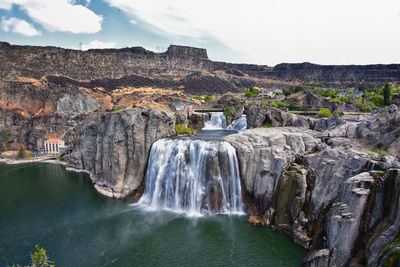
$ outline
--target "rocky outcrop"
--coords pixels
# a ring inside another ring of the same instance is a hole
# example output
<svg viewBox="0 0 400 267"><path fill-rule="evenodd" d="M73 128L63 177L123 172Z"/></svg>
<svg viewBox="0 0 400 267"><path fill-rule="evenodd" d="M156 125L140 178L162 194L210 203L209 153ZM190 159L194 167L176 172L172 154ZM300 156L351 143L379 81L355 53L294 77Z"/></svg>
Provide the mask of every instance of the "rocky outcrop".
<svg viewBox="0 0 400 267"><path fill-rule="evenodd" d="M316 119L288 113L276 108L261 104L255 104L250 106L245 106L245 113L247 117L247 122L248 128L253 128L262 127L268 124L274 127L292 126L308 128L315 131L321 132L321 136L339 137L370 140L372 145L379 149L384 149L391 153L395 154L400 151L400 112L395 105L388 106L386 109L379 110L367 115L357 115L333 116L329 118L324 118Z"/></svg>
<svg viewBox="0 0 400 267"><path fill-rule="evenodd" d="M58 100L57 107L57 113L65 115L69 118L74 118L82 114L89 114L98 110L99 110L100 106L98 102L93 98L86 95L78 94L74 96L72 95L65 95Z"/></svg>
<svg viewBox="0 0 400 267"><path fill-rule="evenodd" d="M319 141L307 132L298 133L297 129L281 128L271 128L267 129L259 129L247 130L240 134L230 135L224 138L237 149L237 154L240 165L240 171L245 191L252 200L253 198L259 209L260 213L265 213L268 208L272 205L274 193L278 185L278 181L282 174L290 163L295 160L296 155L301 155L312 150L318 145Z"/></svg>
<svg viewBox="0 0 400 267"><path fill-rule="evenodd" d="M161 138L174 135L175 116L172 114L161 111L137 108L135 109L129 109L118 112L107 113L89 123L86 128L82 131L79 142L73 150L68 166L70 169L81 170L89 172L96 189L101 193L110 197L123 198L130 196L134 197L135 193L143 189L143 182L151 146L155 141Z"/></svg>
<svg viewBox="0 0 400 267"><path fill-rule="evenodd" d="M246 105L244 109L244 114L246 115L248 128L255 128L262 127L266 124L276 127L292 126L299 127L304 127L309 128L311 119L307 118L303 116L299 116L285 112L280 109L261 104Z"/></svg>
<svg viewBox="0 0 400 267"><path fill-rule="evenodd" d="M237 150L243 186L248 200L253 201L247 206L252 224L272 225L277 229L288 233L296 243L311 250L309 255L304 259L304 266L345 266L350 265L373 266L384 249L398 235L400 227L400 217L398 208L400 203L399 171L391 168L399 168L400 164L394 156L376 157L358 148L355 140L333 137L327 142L321 133L307 128L286 128L275 128L251 129L241 133L225 137Z"/></svg>
<svg viewBox="0 0 400 267"><path fill-rule="evenodd" d="M394 154L398 154L400 150L400 112L394 104L385 109L376 111L371 114L366 115L354 116L333 117L328 119L322 119L318 121L318 126L314 126L316 130L322 131L324 135L339 137L362 139L370 140L373 146L379 149L384 149Z"/></svg>

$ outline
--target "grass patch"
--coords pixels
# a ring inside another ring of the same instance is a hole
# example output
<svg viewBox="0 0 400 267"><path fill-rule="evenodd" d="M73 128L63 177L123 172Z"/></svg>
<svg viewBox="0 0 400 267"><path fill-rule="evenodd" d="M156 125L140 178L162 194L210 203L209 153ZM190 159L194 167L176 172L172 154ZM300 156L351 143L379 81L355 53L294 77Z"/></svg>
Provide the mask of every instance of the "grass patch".
<svg viewBox="0 0 400 267"><path fill-rule="evenodd" d="M175 125L175 130L176 134L192 134L197 131L194 129L185 127L183 124L179 124Z"/></svg>
<svg viewBox="0 0 400 267"><path fill-rule="evenodd" d="M331 111L329 109L325 108L321 108L317 115L318 118L324 117L328 118L326 117L332 117L333 115Z"/></svg>
<svg viewBox="0 0 400 267"><path fill-rule="evenodd" d="M112 111L118 111L126 109L126 107L120 106L116 107L114 107L113 106Z"/></svg>

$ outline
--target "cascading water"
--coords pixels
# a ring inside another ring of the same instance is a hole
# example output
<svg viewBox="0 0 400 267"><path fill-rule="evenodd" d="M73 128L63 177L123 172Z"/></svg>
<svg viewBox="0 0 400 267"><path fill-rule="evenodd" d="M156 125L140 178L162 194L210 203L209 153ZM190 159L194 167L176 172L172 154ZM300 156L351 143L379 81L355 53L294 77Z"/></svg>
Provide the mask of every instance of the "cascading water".
<svg viewBox="0 0 400 267"><path fill-rule="evenodd" d="M234 130L240 132L241 132L247 129L247 122L246 115L242 115L241 117L236 120L235 120L225 129L230 130Z"/></svg>
<svg viewBox="0 0 400 267"><path fill-rule="evenodd" d="M226 119L224 114L222 113L224 112L212 112L211 115L210 119L206 121L205 122L203 129L204 130L218 130L226 128Z"/></svg>
<svg viewBox="0 0 400 267"><path fill-rule="evenodd" d="M243 212L243 206L242 202L238 163L235 150L229 143L221 141L211 141L184 139L161 139L154 143L151 150L146 180L146 190L138 203L155 210L164 209L187 213L192 216L199 216L203 214L218 213L223 213L227 214Z"/></svg>

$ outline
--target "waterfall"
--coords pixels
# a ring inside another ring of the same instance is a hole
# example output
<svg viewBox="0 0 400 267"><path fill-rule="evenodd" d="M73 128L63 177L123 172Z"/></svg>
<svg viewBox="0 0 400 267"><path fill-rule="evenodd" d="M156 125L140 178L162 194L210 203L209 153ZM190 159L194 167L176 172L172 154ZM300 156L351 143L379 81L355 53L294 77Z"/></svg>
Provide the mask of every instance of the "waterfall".
<svg viewBox="0 0 400 267"><path fill-rule="evenodd" d="M186 213L191 216L199 216L203 214L220 213L230 214L231 213L243 213L243 208L238 163L235 150L229 143L221 141L209 141L185 139L161 139L154 143L151 150L146 178L146 186L145 191L139 202L140 205L146 206L153 210L158 210L163 209Z"/></svg>
<svg viewBox="0 0 400 267"><path fill-rule="evenodd" d="M209 120L205 122L205 124L203 128L203 130L217 130L226 128L226 119L224 114L222 113L224 112L212 112Z"/></svg>
<svg viewBox="0 0 400 267"><path fill-rule="evenodd" d="M240 132L241 132L247 129L247 122L246 115L242 115L241 117L236 120L233 121L226 129L230 130L234 130Z"/></svg>

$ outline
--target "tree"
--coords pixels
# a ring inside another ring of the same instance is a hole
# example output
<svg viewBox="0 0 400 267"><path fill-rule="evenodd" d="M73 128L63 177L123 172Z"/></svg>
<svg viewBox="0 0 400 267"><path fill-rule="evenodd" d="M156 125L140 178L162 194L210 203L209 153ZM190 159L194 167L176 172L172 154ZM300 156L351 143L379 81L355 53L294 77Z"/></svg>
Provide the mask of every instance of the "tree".
<svg viewBox="0 0 400 267"><path fill-rule="evenodd" d="M19 148L17 156L18 159L21 159L25 157L25 153L26 153L24 145L20 145Z"/></svg>
<svg viewBox="0 0 400 267"><path fill-rule="evenodd" d="M392 89L389 83L387 81L383 90L384 104L385 105L390 105L391 103L392 93Z"/></svg>

